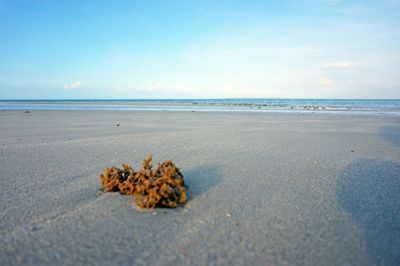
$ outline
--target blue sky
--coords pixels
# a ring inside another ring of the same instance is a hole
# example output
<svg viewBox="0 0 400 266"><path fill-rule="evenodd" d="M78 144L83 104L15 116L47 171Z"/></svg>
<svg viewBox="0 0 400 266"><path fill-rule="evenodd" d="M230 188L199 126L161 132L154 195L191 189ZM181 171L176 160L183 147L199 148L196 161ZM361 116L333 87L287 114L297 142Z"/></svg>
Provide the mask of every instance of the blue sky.
<svg viewBox="0 0 400 266"><path fill-rule="evenodd" d="M173 1L90 1L0 0L0 99L159 98L229 98L233 97L326 98L400 98L400 0L326 0L260 1L191 1L187 0Z"/></svg>

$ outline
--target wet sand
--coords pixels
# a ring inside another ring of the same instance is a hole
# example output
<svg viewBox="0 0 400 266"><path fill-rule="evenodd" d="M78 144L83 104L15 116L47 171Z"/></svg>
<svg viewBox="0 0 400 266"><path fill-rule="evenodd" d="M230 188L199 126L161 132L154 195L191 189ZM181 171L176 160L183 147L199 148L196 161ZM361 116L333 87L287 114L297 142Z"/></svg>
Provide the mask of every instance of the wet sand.
<svg viewBox="0 0 400 266"><path fill-rule="evenodd" d="M400 261L400 118L387 116L361 116L322 114L219 113L205 112L52 111L0 111L0 265L36 264L45 265L165 265L244 264L248 265L283 264L316 265L372 265L377 264L394 265ZM171 158L181 170L188 186L189 201L184 207L173 209L140 210L135 205L132 198L114 193L102 193L99 176L104 167L128 162L138 168L145 155L152 153L156 162Z"/></svg>

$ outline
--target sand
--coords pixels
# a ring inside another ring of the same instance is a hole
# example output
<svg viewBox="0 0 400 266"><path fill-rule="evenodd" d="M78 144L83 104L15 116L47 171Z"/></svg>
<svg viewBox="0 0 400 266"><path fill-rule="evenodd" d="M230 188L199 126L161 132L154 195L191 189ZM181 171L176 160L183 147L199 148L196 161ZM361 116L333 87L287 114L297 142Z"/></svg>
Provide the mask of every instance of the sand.
<svg viewBox="0 0 400 266"><path fill-rule="evenodd" d="M400 261L400 118L385 116L354 116L350 115L184 112L74 111L0 111L0 265L32 264L45 265L200 265L211 264L226 265L239 264L254 265L277 264L322 265L372 265L377 264L394 265ZM189 188L189 201L183 208L139 210L134 203L132 197L103 192L98 178L104 167L128 162L137 168L145 156L152 153L155 161L171 159L180 167Z"/></svg>

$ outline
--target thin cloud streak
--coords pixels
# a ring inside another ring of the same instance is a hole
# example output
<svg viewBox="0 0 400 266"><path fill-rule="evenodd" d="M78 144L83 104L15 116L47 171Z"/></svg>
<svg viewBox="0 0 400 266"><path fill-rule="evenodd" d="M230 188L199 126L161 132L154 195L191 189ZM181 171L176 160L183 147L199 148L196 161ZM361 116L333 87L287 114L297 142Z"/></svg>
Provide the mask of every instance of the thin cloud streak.
<svg viewBox="0 0 400 266"><path fill-rule="evenodd" d="M348 61L339 61L337 62L329 62L324 64L323 68L330 69L340 69L351 68L357 66L357 64L356 62Z"/></svg>
<svg viewBox="0 0 400 266"><path fill-rule="evenodd" d="M64 84L63 88L66 89L75 89L81 87L82 83L81 81L76 81L76 82L68 84Z"/></svg>

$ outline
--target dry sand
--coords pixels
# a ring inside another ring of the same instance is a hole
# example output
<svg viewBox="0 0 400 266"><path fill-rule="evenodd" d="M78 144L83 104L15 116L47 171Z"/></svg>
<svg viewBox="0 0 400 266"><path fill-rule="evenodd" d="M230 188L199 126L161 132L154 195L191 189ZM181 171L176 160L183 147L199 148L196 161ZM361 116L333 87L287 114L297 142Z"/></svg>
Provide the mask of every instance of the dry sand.
<svg viewBox="0 0 400 266"><path fill-rule="evenodd" d="M396 265L400 259L400 118L379 116L360 116L297 114L90 111L89 111L0 111L0 118L0 265L28 264L47 265L138 265L239 264L255 265L276 264L323 265L366 265L375 264ZM189 202L182 208L172 209L138 210L131 197L112 193L103 193L98 177L104 167L128 162L138 167L144 157L151 152L156 162L171 158L182 171L189 189Z"/></svg>

